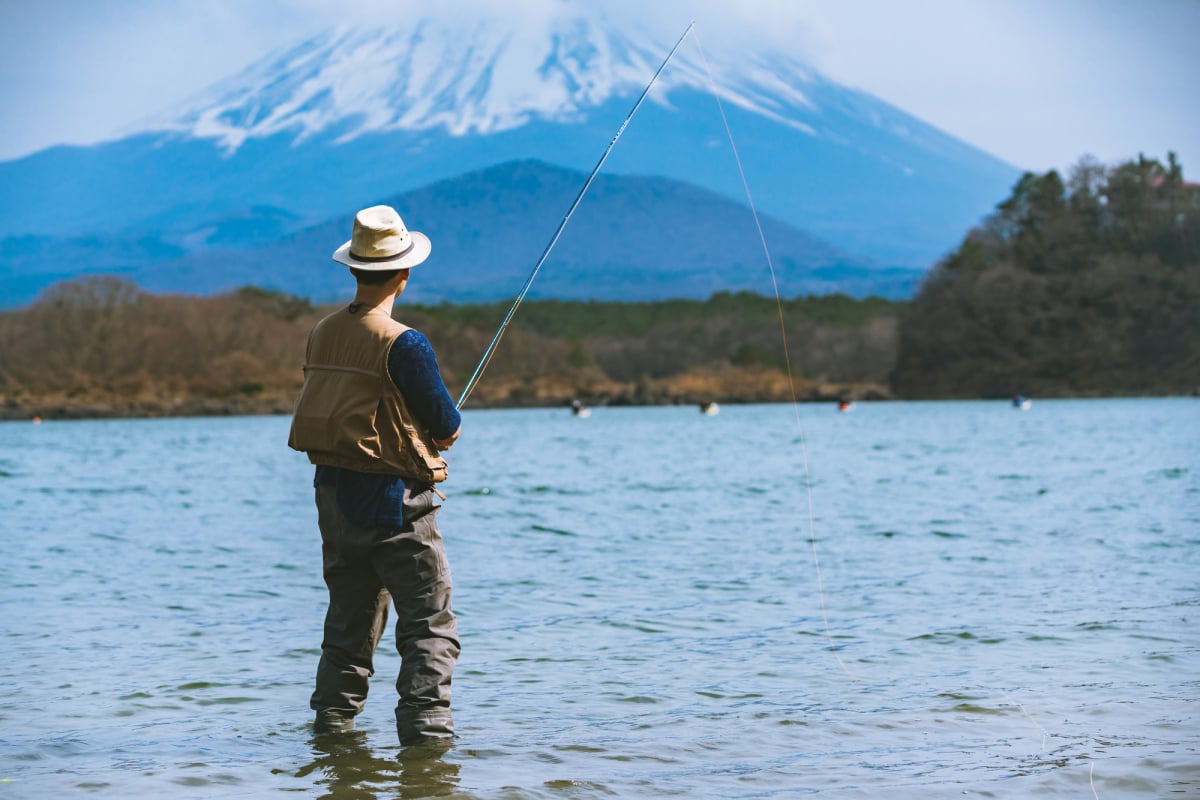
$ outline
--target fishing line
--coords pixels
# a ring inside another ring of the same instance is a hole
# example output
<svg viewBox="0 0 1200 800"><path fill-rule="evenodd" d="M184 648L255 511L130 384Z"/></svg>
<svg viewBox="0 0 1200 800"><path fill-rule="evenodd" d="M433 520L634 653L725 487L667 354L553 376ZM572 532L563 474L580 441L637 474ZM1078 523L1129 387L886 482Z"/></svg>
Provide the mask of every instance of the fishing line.
<svg viewBox="0 0 1200 800"><path fill-rule="evenodd" d="M1002 691L1027 719L1043 733L1040 750L1044 754L1046 749L1047 740L1055 737L1031 715L1023 704L1014 698L1007 692L1003 690ZM1089 761L1089 786L1093 794L1094 800L1100 800L1094 781L1094 772L1095 760Z"/></svg>
<svg viewBox="0 0 1200 800"><path fill-rule="evenodd" d="M597 174L605 162L630 121L642 104L654 84L695 24L694 20L688 26L657 70L620 126L589 176L530 273L522 288L497 331L457 402L457 408L461 409L486 368L517 309L525 297L537 275Z"/></svg>
<svg viewBox="0 0 1200 800"><path fill-rule="evenodd" d="M834 641L828 617L815 530L813 498L806 443L788 348L785 320L776 272L735 141L718 91L713 73L697 33L693 30L692 35L708 78L710 89L719 111L765 256L775 296L786 371L799 440L804 474L804 485L807 509L809 539L817 583L817 595L826 637L830 650L847 676L856 682L861 680L848 667L840 655L838 647ZM1018 709L1043 733L1042 746L1044 751L1046 739L1052 735L1032 717L1022 704L1017 702ZM1089 771L1089 781L1094 797L1099 800L1092 778L1093 762Z"/></svg>
<svg viewBox="0 0 1200 800"><path fill-rule="evenodd" d="M775 296L786 371L799 440L804 474L804 485L807 504L809 541L816 574L818 599L826 637L831 651L847 676L854 680L859 680L849 669L840 655L838 646L834 642L828 618L823 587L823 582L816 542L812 491L806 444L788 346L784 314L776 273L760 220L724 108L719 95L713 74L698 36L693 29L692 34L708 77L711 92L718 108L729 142L770 273L772 285Z"/></svg>
<svg viewBox="0 0 1200 800"><path fill-rule="evenodd" d="M842 669L852 679L857 680L841 657L830 627L823 587L823 579L816 544L813 503L806 442L802 424L788 345L782 301L773 261L731 129L716 87L712 71L692 21L679 38L650 80L606 148L540 256L467 383L456 405L460 410L474 389L492 358L514 315L590 186L632 118L639 109L653 86L688 34L692 34L708 77L711 92L717 105L733 154L769 269L775 297L789 388L798 433L803 464L809 539L817 580L817 593L826 637L831 650Z"/></svg>

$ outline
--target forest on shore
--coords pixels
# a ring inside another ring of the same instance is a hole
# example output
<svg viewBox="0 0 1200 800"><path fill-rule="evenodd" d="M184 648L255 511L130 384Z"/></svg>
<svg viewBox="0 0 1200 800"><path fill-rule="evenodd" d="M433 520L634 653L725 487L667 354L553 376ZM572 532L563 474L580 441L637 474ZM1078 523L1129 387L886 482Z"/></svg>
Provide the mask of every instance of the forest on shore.
<svg viewBox="0 0 1200 800"><path fill-rule="evenodd" d="M337 306L315 307L302 298L252 287L213 297L150 294L115 276L92 276L55 285L28 307L0 314L0 415L6 418L266 413L288 413L302 380L301 370L308 330ZM776 300L746 293L720 293L705 301L681 300L641 303L534 300L523 303L467 407L555 405L578 399L589 404L639 404L778 401L791 399ZM798 398L888 397L887 376L894 362L901 302L834 295L782 301ZM509 308L507 304L418 306L400 301L393 315L426 334L435 347L448 389L457 398Z"/></svg>
<svg viewBox="0 0 1200 800"><path fill-rule="evenodd" d="M1085 158L1064 181L1056 171L1024 175L1008 198L931 271L912 302L829 295L780 300L747 293L717 293L707 300L674 300L638 303L534 300L524 302L467 407L554 405L577 399L592 405L907 398L1193 394L1200 392L1200 186L1183 181L1182 168L1171 154L1166 164L1143 157L1108 168ZM26 307L0 312L0 418L289 413L302 379L301 369L308 330L335 306L314 306L302 298L253 286L211 297L151 294L119 276L88 276L56 284ZM430 336L452 395L460 393L508 309L508 303L424 306L401 302L394 315Z"/></svg>
<svg viewBox="0 0 1200 800"><path fill-rule="evenodd" d="M1200 184L1185 182L1181 165L1172 152L1165 163L1143 157L1108 168L1089 158L1078 162L1065 181L1055 170L1041 175L1026 172L1005 201L928 274L901 327L897 363L889 382L895 394L906 397L1080 396L1158 394L1196 394L1200 389Z"/></svg>

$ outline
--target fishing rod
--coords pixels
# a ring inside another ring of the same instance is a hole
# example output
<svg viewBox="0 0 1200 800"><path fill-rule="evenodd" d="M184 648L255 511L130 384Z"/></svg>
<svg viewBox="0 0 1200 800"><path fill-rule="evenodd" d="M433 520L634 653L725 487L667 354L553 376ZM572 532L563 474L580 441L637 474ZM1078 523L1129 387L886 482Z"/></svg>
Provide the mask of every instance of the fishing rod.
<svg viewBox="0 0 1200 800"><path fill-rule="evenodd" d="M527 278L523 287L506 315L457 402L456 407L461 409L481 377L497 348L501 339L519 306L525 297L542 266L559 239L565 227L630 121L642 104L654 84L684 40L694 27L696 22L692 21L663 61L618 129L584 184Z"/></svg>
<svg viewBox="0 0 1200 800"><path fill-rule="evenodd" d="M698 36L694 36L695 43L707 75L711 91L723 123L764 253L775 296L788 380L800 443L804 473L804 485L807 501L809 541L817 574L817 589L826 636L832 653L845 673L853 680L858 680L842 659L833 638L826 607L821 569L817 553L811 479L804 433L799 414L799 402L790 358L781 297L774 265L762 226L712 70ZM696 24L692 21L669 52L618 129L534 266L464 389L455 407L461 410L493 356L504 333L540 270L587 191L627 126L640 107L658 78Z"/></svg>

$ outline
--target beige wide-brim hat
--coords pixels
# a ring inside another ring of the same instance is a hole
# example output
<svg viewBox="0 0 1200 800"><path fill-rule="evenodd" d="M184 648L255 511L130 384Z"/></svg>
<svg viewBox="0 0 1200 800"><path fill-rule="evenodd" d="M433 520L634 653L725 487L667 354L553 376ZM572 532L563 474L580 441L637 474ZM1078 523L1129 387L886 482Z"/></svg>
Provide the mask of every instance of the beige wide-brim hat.
<svg viewBox="0 0 1200 800"><path fill-rule="evenodd" d="M333 260L342 264L364 270L382 271L409 268L420 264L426 260L431 252L431 241L423 233L407 230L399 214L390 206L380 205L360 210L354 220L351 240L345 243L333 253Z"/></svg>

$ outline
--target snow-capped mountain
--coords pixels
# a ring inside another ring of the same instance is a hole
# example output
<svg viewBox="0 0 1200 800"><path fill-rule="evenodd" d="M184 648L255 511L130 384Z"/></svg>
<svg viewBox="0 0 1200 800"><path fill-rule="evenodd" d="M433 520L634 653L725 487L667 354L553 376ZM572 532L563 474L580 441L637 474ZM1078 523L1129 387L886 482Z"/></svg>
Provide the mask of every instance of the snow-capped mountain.
<svg viewBox="0 0 1200 800"><path fill-rule="evenodd" d="M228 150L236 149L247 138L289 133L299 140L334 131L339 145L369 132L416 131L440 128L451 135L490 134L516 128L535 118L566 122L615 95L630 91L653 73L653 45L636 43L585 27L575 27L551 38L531 38L528 31L515 30L499 35L492 25L476 23L474 28L449 30L430 19L409 30L333 29L272 59L265 60L198 97L159 122L162 127L202 138L217 138Z"/></svg>
<svg viewBox="0 0 1200 800"><path fill-rule="evenodd" d="M57 236L56 221L69 214L76 234L113 236L148 244L139 251L177 254L224 247L260 245L331 218L347 218L359 207L503 162L533 159L588 172L674 43L584 17L559 15L536 25L496 18L451 22L429 18L394 27L333 29L264 59L115 141L88 147L57 147L0 165L0 237ZM694 41L684 41L605 165L605 174L657 176L695 185L745 205L745 194L714 93L719 97L759 210L879 267L928 267L1001 199L1019 174L1016 169L867 94L839 85L811 69L792 53L710 51L705 58ZM716 248L726 224L712 220ZM8 269L0 241L0 280ZM401 212L419 220L420 208Z"/></svg>
<svg viewBox="0 0 1200 800"><path fill-rule="evenodd" d="M498 134L537 121L576 124L610 100L636 97L668 53L668 43L653 40L648 34L607 29L583 17L553 19L549 28L498 27L495 20L450 25L446 20L426 19L411 27L367 30L344 27L329 30L274 57L265 59L144 126L149 130L172 131L200 139L215 139L229 153L248 139L287 134L297 143L322 134L343 145L369 133L441 131L455 137ZM830 82L797 59L785 54L740 53L733 66L708 56L687 36L649 99L669 108L672 91L689 90L718 95L722 102L803 133L842 144L854 144L834 123L850 121L951 156L967 155L974 149L879 101Z"/></svg>

